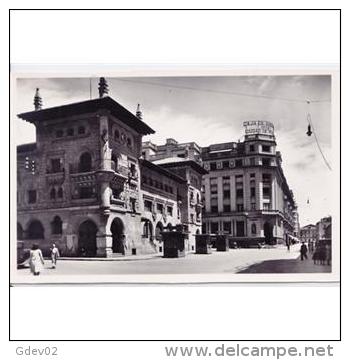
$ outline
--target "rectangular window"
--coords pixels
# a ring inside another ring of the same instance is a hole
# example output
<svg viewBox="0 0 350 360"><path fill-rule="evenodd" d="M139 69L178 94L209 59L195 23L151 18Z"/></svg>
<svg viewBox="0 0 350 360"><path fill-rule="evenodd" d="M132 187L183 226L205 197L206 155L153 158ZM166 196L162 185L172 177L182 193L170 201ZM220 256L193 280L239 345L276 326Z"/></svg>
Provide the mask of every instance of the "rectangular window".
<svg viewBox="0 0 350 360"><path fill-rule="evenodd" d="M252 152L256 151L255 150L255 146L254 145L250 145L249 147L249 151Z"/></svg>
<svg viewBox="0 0 350 360"><path fill-rule="evenodd" d="M265 166L270 166L271 162L269 158L263 158L262 161L262 165Z"/></svg>
<svg viewBox="0 0 350 360"><path fill-rule="evenodd" d="M242 183L243 181L243 175L236 175L235 178L236 183Z"/></svg>
<svg viewBox="0 0 350 360"><path fill-rule="evenodd" d="M229 221L224 221L223 224L223 229L225 233L231 234L231 222Z"/></svg>
<svg viewBox="0 0 350 360"><path fill-rule="evenodd" d="M223 198L226 199L230 199L231 194L230 190L223 190Z"/></svg>
<svg viewBox="0 0 350 360"><path fill-rule="evenodd" d="M229 161L223 161L222 165L223 169L228 169L229 167Z"/></svg>
<svg viewBox="0 0 350 360"><path fill-rule="evenodd" d="M237 221L236 224L236 230L237 230L236 232L238 237L241 236L245 236L245 225L244 221Z"/></svg>
<svg viewBox="0 0 350 360"><path fill-rule="evenodd" d="M213 213L217 213L218 211L218 206L216 205L212 205L211 208L211 212Z"/></svg>
<svg viewBox="0 0 350 360"><path fill-rule="evenodd" d="M36 203L37 199L37 194L36 190L29 190L28 193L28 203L32 204L35 203Z"/></svg>
<svg viewBox="0 0 350 360"><path fill-rule="evenodd" d="M250 158L249 161L250 165L253 166L255 165L255 158Z"/></svg>
<svg viewBox="0 0 350 360"><path fill-rule="evenodd" d="M236 198L243 198L243 189L236 189Z"/></svg>
<svg viewBox="0 0 350 360"><path fill-rule="evenodd" d="M262 179L264 183L269 183L271 180L271 176L270 174L266 174L266 173L262 175Z"/></svg>
<svg viewBox="0 0 350 360"><path fill-rule="evenodd" d="M145 200L144 202L144 206L145 210L151 212L152 210L152 202L148 200Z"/></svg>
<svg viewBox="0 0 350 360"><path fill-rule="evenodd" d="M212 171L217 170L217 166L216 162L211 162L210 165L210 170Z"/></svg>
<svg viewBox="0 0 350 360"><path fill-rule="evenodd" d="M268 203L263 203L263 210L270 210L270 204Z"/></svg>
<svg viewBox="0 0 350 360"><path fill-rule="evenodd" d="M251 210L256 210L256 204L255 203L251 203Z"/></svg>
<svg viewBox="0 0 350 360"><path fill-rule="evenodd" d="M271 146L267 145L262 145L262 151L265 152L270 152L271 150Z"/></svg>
<svg viewBox="0 0 350 360"><path fill-rule="evenodd" d="M157 204L157 212L159 213L163 213L163 207L164 209L163 204Z"/></svg>
<svg viewBox="0 0 350 360"><path fill-rule="evenodd" d="M190 222L193 223L194 223L194 214L190 214Z"/></svg>
<svg viewBox="0 0 350 360"><path fill-rule="evenodd" d="M217 233L218 231L218 223L216 222L212 222L210 225L211 234L212 233Z"/></svg>
<svg viewBox="0 0 350 360"><path fill-rule="evenodd" d="M238 167L242 167L243 165L243 160L242 159L238 159L237 161L236 159L235 166Z"/></svg>
<svg viewBox="0 0 350 360"><path fill-rule="evenodd" d="M255 179L255 173L250 173L250 177L251 179Z"/></svg>
<svg viewBox="0 0 350 360"><path fill-rule="evenodd" d="M171 206L167 206L167 213L169 216L173 216L173 207Z"/></svg>
<svg viewBox="0 0 350 360"><path fill-rule="evenodd" d="M263 187L263 196L266 197L270 197L271 193L271 191L270 187Z"/></svg>
<svg viewBox="0 0 350 360"><path fill-rule="evenodd" d="M223 207L223 211L226 212L231 212L231 208L230 204L224 204Z"/></svg>
<svg viewBox="0 0 350 360"><path fill-rule="evenodd" d="M250 190L251 197L255 197L256 195L256 191L255 187L252 187Z"/></svg>
<svg viewBox="0 0 350 360"><path fill-rule="evenodd" d="M61 159L59 158L53 158L55 159L51 159L51 173L58 173L62 171L61 163Z"/></svg>
<svg viewBox="0 0 350 360"><path fill-rule="evenodd" d="M134 198L130 198L131 211L134 213L136 212L136 199Z"/></svg>
<svg viewBox="0 0 350 360"><path fill-rule="evenodd" d="M238 204L237 203L236 208L238 212L243 212L244 211L244 207L243 204Z"/></svg>

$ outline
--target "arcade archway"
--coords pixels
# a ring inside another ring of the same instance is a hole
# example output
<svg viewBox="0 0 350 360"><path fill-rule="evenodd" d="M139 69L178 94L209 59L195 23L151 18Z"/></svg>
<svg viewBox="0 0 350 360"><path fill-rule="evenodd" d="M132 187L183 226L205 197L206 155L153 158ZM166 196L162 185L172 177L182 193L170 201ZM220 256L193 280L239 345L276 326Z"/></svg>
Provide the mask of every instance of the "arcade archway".
<svg viewBox="0 0 350 360"><path fill-rule="evenodd" d="M78 248L79 246L78 252L80 256L92 257L96 256L97 247L96 238L97 231L97 227L94 222L90 220L85 220L79 227Z"/></svg>
<svg viewBox="0 0 350 360"><path fill-rule="evenodd" d="M112 223L111 225L112 241L112 249L113 253L117 253L125 255L125 242L124 225L121 219L119 218L115 218Z"/></svg>

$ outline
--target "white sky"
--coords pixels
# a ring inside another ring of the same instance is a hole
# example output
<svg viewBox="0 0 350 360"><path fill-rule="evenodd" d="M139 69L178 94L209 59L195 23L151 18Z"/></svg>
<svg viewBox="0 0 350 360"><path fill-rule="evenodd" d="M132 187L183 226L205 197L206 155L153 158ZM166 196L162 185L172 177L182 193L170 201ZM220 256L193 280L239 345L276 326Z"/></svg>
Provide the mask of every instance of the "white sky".
<svg viewBox="0 0 350 360"><path fill-rule="evenodd" d="M309 110L323 152L331 165L331 103L326 101L307 105L305 99L318 100L331 100L331 76L236 76L234 77L191 77L143 78L107 78L110 90L108 94L132 112L136 111L137 102L141 104L144 121L155 130L156 134L143 138L162 145L167 137L172 137L180 142L195 141L201 146L207 146L214 143L236 141L243 135L243 122L249 120L266 120L274 123L278 150L282 153L283 167L287 180L295 195L298 204L301 226L317 222L322 216L331 215L330 205L332 197L331 177L332 173L326 166L319 152L313 136L307 137L307 114ZM44 108L90 99L89 78L53 78L49 79L18 79L15 103L15 114L33 110L33 98L36 86L40 88ZM21 144L35 141L35 133L34 126L19 119L14 118L15 144ZM98 97L97 83L99 79L92 79L92 97ZM253 97L256 95L266 95L275 99ZM250 94L254 96L240 96L227 93ZM300 100L305 102L280 100L282 98ZM204 89L212 91L190 90L187 88Z"/></svg>

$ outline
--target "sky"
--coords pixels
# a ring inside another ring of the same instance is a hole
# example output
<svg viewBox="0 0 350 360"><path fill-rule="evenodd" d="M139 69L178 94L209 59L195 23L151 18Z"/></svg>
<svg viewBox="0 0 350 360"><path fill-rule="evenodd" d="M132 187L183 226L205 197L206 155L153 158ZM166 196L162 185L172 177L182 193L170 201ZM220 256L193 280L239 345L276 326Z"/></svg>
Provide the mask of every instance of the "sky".
<svg viewBox="0 0 350 360"><path fill-rule="evenodd" d="M130 111L135 113L137 104L140 103L144 121L157 132L153 135L144 137L143 141L150 140L157 144L164 144L166 138L173 138L180 142L194 141L201 146L207 146L215 143L237 141L244 136L243 121L262 120L273 122L275 129L277 148L282 154L282 166L289 185L293 191L298 205L301 226L317 222L321 218L331 214L332 186L332 172L327 167L318 149L314 136L308 137L306 133L308 124L307 117L309 112L321 148L328 162L332 167L331 128L331 77L326 75L305 75L301 76L272 76L180 77L106 78L109 86L109 95ZM24 78L18 80L14 106L15 114L34 110L33 101L35 88L39 87L44 108L90 99L90 78ZM14 140L17 145L35 141L35 129L33 125L14 117ZM92 78L91 83L91 98L98 98L98 78ZM308 105L307 100L317 100Z"/></svg>

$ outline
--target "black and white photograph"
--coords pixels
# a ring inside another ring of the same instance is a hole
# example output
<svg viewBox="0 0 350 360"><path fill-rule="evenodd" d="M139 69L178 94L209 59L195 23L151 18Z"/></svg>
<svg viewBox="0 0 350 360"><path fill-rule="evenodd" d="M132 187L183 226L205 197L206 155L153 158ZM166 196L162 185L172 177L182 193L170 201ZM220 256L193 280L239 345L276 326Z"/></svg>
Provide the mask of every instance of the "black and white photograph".
<svg viewBox="0 0 350 360"><path fill-rule="evenodd" d="M338 239L337 235L338 195L337 159L333 157L334 139L334 123L339 121L332 105L338 89L335 74L330 71L257 73L223 72L219 75L134 76L130 77L103 74L101 69L101 76L88 77L16 76L14 97L13 138L16 148L16 238L12 240L12 249L16 256L12 274L13 282L34 283L79 280L83 282L112 281L165 282L188 281L211 282L289 281L305 279L328 280L338 277Z"/></svg>

